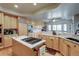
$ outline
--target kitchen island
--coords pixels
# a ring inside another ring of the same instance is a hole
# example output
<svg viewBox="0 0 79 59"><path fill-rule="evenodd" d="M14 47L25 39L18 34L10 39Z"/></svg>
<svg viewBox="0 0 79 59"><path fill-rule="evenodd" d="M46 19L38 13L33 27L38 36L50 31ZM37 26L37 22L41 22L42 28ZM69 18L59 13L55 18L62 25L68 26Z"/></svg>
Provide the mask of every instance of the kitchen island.
<svg viewBox="0 0 79 59"><path fill-rule="evenodd" d="M13 41L12 40L13 45L12 52L13 50L13 55L22 56L35 56L39 54L39 49L41 46L45 46L44 45L45 40L41 40L38 42L32 44L28 42L23 41L22 39L26 39L27 40L26 38L30 38L27 36L18 36L16 37L12 37ZM31 41L30 40L30 42L31 42ZM33 42L33 41L32 40L32 42Z"/></svg>

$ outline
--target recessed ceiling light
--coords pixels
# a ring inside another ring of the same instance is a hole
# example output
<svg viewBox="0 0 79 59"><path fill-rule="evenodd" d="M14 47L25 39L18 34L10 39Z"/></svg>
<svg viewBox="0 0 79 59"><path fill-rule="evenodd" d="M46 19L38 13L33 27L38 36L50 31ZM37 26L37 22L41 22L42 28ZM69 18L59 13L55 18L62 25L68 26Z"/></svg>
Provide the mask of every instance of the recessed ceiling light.
<svg viewBox="0 0 79 59"><path fill-rule="evenodd" d="M38 5L36 4L38 3L33 3L34 6Z"/></svg>
<svg viewBox="0 0 79 59"><path fill-rule="evenodd" d="M18 5L14 5L15 8L18 8Z"/></svg>

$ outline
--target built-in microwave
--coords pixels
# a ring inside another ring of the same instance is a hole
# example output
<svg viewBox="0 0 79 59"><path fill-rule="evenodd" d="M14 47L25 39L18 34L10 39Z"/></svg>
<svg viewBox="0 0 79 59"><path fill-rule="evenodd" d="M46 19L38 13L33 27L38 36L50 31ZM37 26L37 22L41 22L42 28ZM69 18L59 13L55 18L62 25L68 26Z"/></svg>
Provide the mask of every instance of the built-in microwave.
<svg viewBox="0 0 79 59"><path fill-rule="evenodd" d="M8 35L15 34L17 33L15 29L4 29L4 35Z"/></svg>
<svg viewBox="0 0 79 59"><path fill-rule="evenodd" d="M0 27L0 33L2 33L2 29Z"/></svg>
<svg viewBox="0 0 79 59"><path fill-rule="evenodd" d="M2 38L0 38L0 47L2 44Z"/></svg>

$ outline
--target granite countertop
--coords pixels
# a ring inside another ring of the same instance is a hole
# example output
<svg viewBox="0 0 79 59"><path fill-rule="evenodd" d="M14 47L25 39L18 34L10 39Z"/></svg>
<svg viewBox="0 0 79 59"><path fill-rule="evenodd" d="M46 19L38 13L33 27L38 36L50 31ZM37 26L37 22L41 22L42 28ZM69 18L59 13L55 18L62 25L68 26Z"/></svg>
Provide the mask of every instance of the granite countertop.
<svg viewBox="0 0 79 59"><path fill-rule="evenodd" d="M72 40L66 39L69 38L73 38L77 40L79 40L79 35L67 34L55 35L53 35L49 33L43 33L42 35L52 36L59 37L60 37L66 40L70 41L74 43L79 44L79 42L77 42Z"/></svg>
<svg viewBox="0 0 79 59"><path fill-rule="evenodd" d="M40 42L34 44L30 44L27 42L22 41L21 39L26 38L28 38L28 36L15 36L17 37L13 37L11 38L22 44L30 48L33 48L42 44L46 41L45 40L41 40Z"/></svg>

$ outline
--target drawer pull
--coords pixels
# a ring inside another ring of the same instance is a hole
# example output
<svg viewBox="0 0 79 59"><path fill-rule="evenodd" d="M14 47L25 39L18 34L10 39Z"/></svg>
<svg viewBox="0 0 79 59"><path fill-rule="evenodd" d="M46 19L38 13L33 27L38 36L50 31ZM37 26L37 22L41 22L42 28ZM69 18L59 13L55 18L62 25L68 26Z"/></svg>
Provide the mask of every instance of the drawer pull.
<svg viewBox="0 0 79 59"><path fill-rule="evenodd" d="M52 38L51 40L53 40Z"/></svg>
<svg viewBox="0 0 79 59"><path fill-rule="evenodd" d="M67 45L67 47L70 47L70 45Z"/></svg>
<svg viewBox="0 0 79 59"><path fill-rule="evenodd" d="M73 46L76 47L76 45Z"/></svg>

